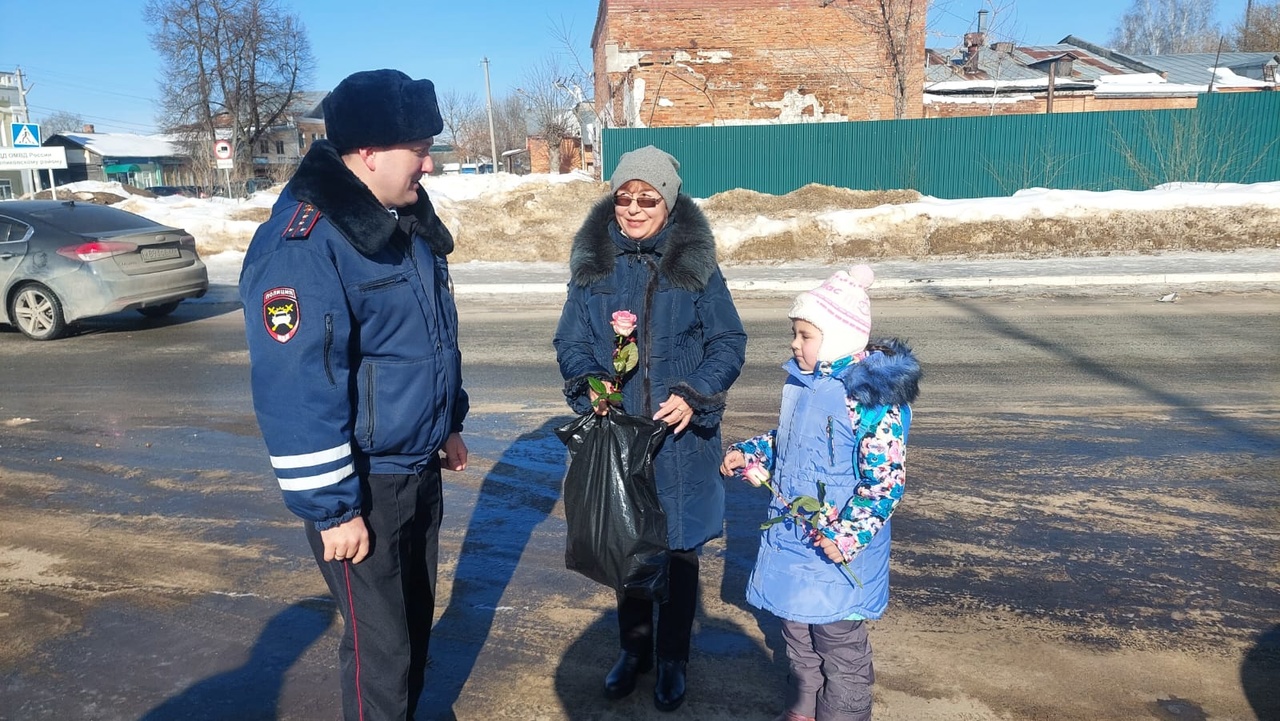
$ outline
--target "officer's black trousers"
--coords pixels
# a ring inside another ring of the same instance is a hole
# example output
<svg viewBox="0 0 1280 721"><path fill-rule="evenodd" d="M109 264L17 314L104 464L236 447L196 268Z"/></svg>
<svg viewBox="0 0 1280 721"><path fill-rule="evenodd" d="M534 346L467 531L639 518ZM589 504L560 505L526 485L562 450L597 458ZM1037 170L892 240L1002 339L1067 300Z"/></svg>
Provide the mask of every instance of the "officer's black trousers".
<svg viewBox="0 0 1280 721"><path fill-rule="evenodd" d="M324 562L322 538L311 523L306 524L310 545L346 624L339 649L344 717L347 721L404 721L411 718L423 688L434 605L438 560L438 541L442 510L441 475L438 461L414 475L372 475L362 479L363 515L371 537L371 553L360 563Z"/></svg>

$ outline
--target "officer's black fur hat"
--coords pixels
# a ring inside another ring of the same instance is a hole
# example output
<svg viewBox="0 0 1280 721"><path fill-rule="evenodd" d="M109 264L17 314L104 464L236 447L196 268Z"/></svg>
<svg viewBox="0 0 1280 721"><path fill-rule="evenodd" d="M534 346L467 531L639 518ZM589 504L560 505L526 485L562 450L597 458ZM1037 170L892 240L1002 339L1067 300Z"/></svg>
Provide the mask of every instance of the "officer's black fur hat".
<svg viewBox="0 0 1280 721"><path fill-rule="evenodd" d="M401 71L389 69L356 72L343 80L322 102L327 137L341 153L362 147L381 147L434 137L443 130L443 122L438 107L433 83L428 79L414 80Z"/></svg>

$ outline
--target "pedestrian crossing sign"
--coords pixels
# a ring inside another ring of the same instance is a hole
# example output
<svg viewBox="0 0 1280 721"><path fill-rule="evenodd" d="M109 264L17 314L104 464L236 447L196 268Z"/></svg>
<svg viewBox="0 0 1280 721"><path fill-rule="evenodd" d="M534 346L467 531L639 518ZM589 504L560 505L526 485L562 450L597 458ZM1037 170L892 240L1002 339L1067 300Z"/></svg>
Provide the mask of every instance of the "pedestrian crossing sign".
<svg viewBox="0 0 1280 721"><path fill-rule="evenodd" d="M12 123L11 128L12 148L36 148L41 147L40 133L38 124L30 123Z"/></svg>

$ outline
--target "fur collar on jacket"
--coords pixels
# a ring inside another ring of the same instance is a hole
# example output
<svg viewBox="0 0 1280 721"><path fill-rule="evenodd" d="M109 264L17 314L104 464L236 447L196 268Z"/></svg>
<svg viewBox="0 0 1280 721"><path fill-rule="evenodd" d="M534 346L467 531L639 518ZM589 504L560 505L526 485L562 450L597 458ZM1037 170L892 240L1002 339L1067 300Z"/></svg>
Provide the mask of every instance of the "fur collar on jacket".
<svg viewBox="0 0 1280 721"><path fill-rule="evenodd" d="M399 221L387 211L367 187L345 165L333 144L326 140L317 140L306 154L288 185L288 189L297 200L313 205L332 223L352 246L367 257L375 255L390 243L398 227L423 237L434 253L447 256L453 249L453 237L437 216L424 188L418 187L418 199L413 205L398 209Z"/></svg>
<svg viewBox="0 0 1280 721"><path fill-rule="evenodd" d="M661 256L657 271L673 285L684 290L702 291L717 268L715 240L709 223L703 213L689 196L680 194L670 217L674 225L660 247ZM620 252L610 236L609 225L615 218L612 195L597 202L575 235L570 258L571 283L580 286L587 286L608 276L613 272L616 257Z"/></svg>
<svg viewBox="0 0 1280 721"><path fill-rule="evenodd" d="M923 375L920 365L907 343L898 339L873 340L871 344L872 351L861 361L850 366L839 378L845 386L848 397L857 401L864 406L905 405L914 401L918 395L920 381ZM874 350L878 347L887 350Z"/></svg>

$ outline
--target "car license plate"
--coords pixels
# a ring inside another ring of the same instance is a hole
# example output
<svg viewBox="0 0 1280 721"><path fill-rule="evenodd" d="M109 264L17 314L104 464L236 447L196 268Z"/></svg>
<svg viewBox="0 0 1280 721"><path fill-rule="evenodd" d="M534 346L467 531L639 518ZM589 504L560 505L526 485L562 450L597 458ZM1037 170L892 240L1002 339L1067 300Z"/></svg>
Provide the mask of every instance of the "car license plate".
<svg viewBox="0 0 1280 721"><path fill-rule="evenodd" d="M180 257L180 251L176 248L141 248L140 253L143 260L149 262L160 260L174 259Z"/></svg>

